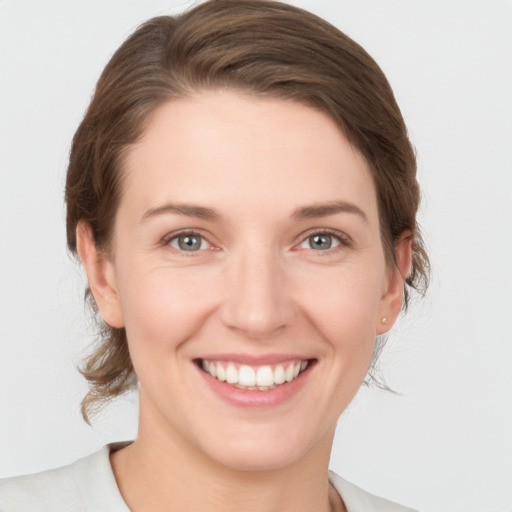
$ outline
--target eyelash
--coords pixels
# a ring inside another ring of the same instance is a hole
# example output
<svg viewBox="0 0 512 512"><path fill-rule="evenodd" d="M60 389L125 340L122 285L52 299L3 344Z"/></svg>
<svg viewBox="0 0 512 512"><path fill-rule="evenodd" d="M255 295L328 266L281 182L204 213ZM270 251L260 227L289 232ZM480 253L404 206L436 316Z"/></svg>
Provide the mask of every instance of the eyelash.
<svg viewBox="0 0 512 512"><path fill-rule="evenodd" d="M204 235L197 231L189 230L170 234L164 237L161 242L161 246L167 247L181 254L188 256L193 256L200 252L204 251L205 249L200 250L196 251L186 251L170 246L173 241L183 237L193 237L203 239L209 246L213 246Z"/></svg>
<svg viewBox="0 0 512 512"><path fill-rule="evenodd" d="M349 248L353 246L353 241L351 237L344 233L339 231L327 228L321 229L314 229L308 232L301 234L299 245L303 244L305 242L310 238L316 235L327 235L335 239L339 244L338 246L324 250L320 250L308 249L312 251L319 254L317 255L326 254L330 254L335 251L345 248Z"/></svg>
<svg viewBox="0 0 512 512"><path fill-rule="evenodd" d="M167 247L181 254L188 256L195 256L199 253L209 249L215 251L215 247L204 235L197 231L190 230L176 233L169 234L162 239L161 244L162 246ZM300 240L298 244L294 244L294 247L299 246L315 235L326 235L335 239L339 244L337 246L323 250L307 249L320 254L330 253L343 248L349 248L353 246L353 240L349 236L342 232L327 228L322 229L314 229L300 235ZM207 249L200 249L196 251L188 251L179 249L171 246L171 243L179 238L188 236L199 238L205 241L210 247Z"/></svg>

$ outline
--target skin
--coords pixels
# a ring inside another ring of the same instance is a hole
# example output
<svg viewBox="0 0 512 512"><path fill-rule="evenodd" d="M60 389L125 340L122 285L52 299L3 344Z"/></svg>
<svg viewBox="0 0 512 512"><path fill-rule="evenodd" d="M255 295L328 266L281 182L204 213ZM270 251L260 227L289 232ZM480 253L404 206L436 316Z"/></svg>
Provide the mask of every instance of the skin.
<svg viewBox="0 0 512 512"><path fill-rule="evenodd" d="M114 238L108 255L96 249L87 224L78 225L78 249L103 318L110 326L126 328L131 357L140 383L139 435L132 445L111 455L111 462L122 495L132 511L191 510L299 511L344 509L342 503L327 485L327 469L337 419L354 397L368 370L376 336L390 329L400 311L404 278L410 266L410 239L406 235L396 247L397 267L387 267L381 240L375 190L367 164L328 115L292 101L257 98L227 91L210 91L165 104L155 111L142 137L126 154L122 197L115 221ZM280 404L268 407L241 407L224 401L209 387L194 360L208 355L227 354L258 356L289 354L315 360L298 392ZM216 218L199 218L190 212L180 213L161 207L179 202L213 209ZM202 239L199 251L181 251L177 235L192 230ZM315 211L298 219L297 212L307 206L340 203L352 205L339 211ZM309 237L317 232L332 236L330 249L313 247Z"/></svg>

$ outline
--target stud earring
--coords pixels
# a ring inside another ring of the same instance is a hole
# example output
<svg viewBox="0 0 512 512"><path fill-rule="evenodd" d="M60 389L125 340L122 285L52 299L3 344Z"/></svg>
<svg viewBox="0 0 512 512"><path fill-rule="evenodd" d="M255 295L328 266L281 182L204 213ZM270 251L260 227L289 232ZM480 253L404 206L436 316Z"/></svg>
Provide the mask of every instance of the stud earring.
<svg viewBox="0 0 512 512"><path fill-rule="evenodd" d="M381 323L383 324L387 324L388 320L387 317L382 317L381 319Z"/></svg>

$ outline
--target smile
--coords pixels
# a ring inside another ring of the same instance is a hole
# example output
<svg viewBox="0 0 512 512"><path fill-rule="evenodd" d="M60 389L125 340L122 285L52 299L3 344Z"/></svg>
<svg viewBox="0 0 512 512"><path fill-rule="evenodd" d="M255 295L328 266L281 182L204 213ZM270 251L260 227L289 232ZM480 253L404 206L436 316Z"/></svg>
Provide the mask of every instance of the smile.
<svg viewBox="0 0 512 512"><path fill-rule="evenodd" d="M255 367L247 365L241 365L231 362L221 361L208 361L203 359L198 361L199 365L205 372L219 381L224 382L240 389L265 391L293 381L308 368L312 360L300 360L290 361L282 364L266 365Z"/></svg>

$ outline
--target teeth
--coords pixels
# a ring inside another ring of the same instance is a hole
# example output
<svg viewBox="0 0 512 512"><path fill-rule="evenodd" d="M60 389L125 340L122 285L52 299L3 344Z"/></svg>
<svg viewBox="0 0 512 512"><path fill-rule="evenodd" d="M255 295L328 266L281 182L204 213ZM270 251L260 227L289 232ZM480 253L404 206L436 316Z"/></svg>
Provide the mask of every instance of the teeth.
<svg viewBox="0 0 512 512"><path fill-rule="evenodd" d="M289 382L293 380L294 369L294 365L292 364L290 364L285 371L285 379L288 383Z"/></svg>
<svg viewBox="0 0 512 512"><path fill-rule="evenodd" d="M226 381L230 384L237 384L239 380L239 376L237 371L235 367L232 363L229 363L226 369Z"/></svg>
<svg viewBox="0 0 512 512"><path fill-rule="evenodd" d="M272 370L269 366L263 366L258 369L256 376L256 380L257 386L262 387L266 387L270 386L274 384L274 378Z"/></svg>
<svg viewBox="0 0 512 512"><path fill-rule="evenodd" d="M284 369L282 365L277 365L277 366L274 372L274 383L277 384L283 384L285 381L285 374Z"/></svg>
<svg viewBox="0 0 512 512"><path fill-rule="evenodd" d="M239 388L244 389L265 391L295 379L308 367L308 361L294 361L286 364L268 365L264 365L256 368L246 365L242 365L238 367L235 363L229 362L228 363L202 360L201 365L204 371L220 381L225 382Z"/></svg>
<svg viewBox="0 0 512 512"><path fill-rule="evenodd" d="M223 366L219 364L217 364L216 367L216 371L217 375L216 378L220 381L225 381L226 379L226 373Z"/></svg>
<svg viewBox="0 0 512 512"><path fill-rule="evenodd" d="M244 365L240 367L239 374L239 385L244 386L250 387L256 385L256 375L254 370L249 366Z"/></svg>

